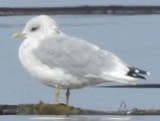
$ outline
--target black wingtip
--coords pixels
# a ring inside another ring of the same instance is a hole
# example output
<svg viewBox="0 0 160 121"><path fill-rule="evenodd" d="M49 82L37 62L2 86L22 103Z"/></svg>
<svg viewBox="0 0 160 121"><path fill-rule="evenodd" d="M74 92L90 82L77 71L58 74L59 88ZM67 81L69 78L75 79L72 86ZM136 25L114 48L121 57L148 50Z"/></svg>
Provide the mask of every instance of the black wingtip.
<svg viewBox="0 0 160 121"><path fill-rule="evenodd" d="M143 75L150 75L150 73L146 71L142 70L138 68L133 67L129 67L128 66L129 70L127 74L128 76L136 78L145 79L147 78Z"/></svg>

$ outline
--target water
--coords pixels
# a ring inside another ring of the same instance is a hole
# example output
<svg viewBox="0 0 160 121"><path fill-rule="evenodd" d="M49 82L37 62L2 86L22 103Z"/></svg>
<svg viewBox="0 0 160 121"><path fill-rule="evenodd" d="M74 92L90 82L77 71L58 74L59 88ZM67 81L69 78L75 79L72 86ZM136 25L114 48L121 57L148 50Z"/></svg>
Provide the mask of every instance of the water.
<svg viewBox="0 0 160 121"><path fill-rule="evenodd" d="M151 121L155 120L153 121L157 121L159 120L159 116L142 116L144 117L140 116L73 116L69 117L61 116L2 116L1 118L0 116L0 120L3 121Z"/></svg>
<svg viewBox="0 0 160 121"><path fill-rule="evenodd" d="M61 28L65 33L85 39L95 44L104 49L107 49L115 53L123 60L129 64L145 69L151 72L151 76L149 77L148 81L138 81L141 83L160 83L159 81L160 77L159 73L160 51L159 52L160 44L160 16L158 15L124 16L91 15L93 16L54 16L55 20L57 21ZM42 85L28 74L22 67L19 62L17 54L18 50L21 40L15 40L10 37L12 33L22 30L24 25L28 19L29 19L33 16L15 16L11 17L1 17L0 20L0 46L1 44L0 51L0 75L1 79L0 84L0 104L9 104L32 103L36 103L40 100L43 100L45 102L53 102L53 93L52 89ZM90 87L79 90L75 90L71 92L71 103L72 105L84 108L106 110L116 110L119 108L120 102L124 100L127 104L127 108L130 109L137 107L138 108L154 108L159 109L160 105L160 97L157 95L160 95L160 91L157 89L101 89L94 87L95 88ZM47 116L43 117L35 116L1 116L0 120L5 121L18 121L41 120L41 121L68 120L72 121L73 120L79 121L80 120L92 121L96 120L105 121L117 121L122 120L139 121L144 120L146 121L157 120L160 118L157 116L130 116L79 116L69 117L69 118L58 116L59 117ZM61 99L62 103L64 100L64 94L62 94Z"/></svg>
<svg viewBox="0 0 160 121"><path fill-rule="evenodd" d="M136 120L138 121L138 120L143 118L139 117L130 117L126 116L128 117L118 116L73 116L69 117L61 116L2 116L4 117L0 117L0 120L3 121L130 121L134 119L136 121ZM155 119L158 117L154 117ZM149 118L144 118L146 119L150 118L148 117Z"/></svg>
<svg viewBox="0 0 160 121"><path fill-rule="evenodd" d="M80 0L76 1L74 0L70 0L66 2L66 0L56 0L50 1L52 0L47 0L43 1L35 0L31 2L28 2L28 0L13 0L15 1L7 0L1 0L0 6L3 7L25 7L23 6L31 7L35 7L42 6L40 7L48 6L46 7L51 6L51 7L56 6L72 6L89 5L153 5L158 6L160 3L160 1L158 0L113 0L115 1L111 0L86 0L88 1L84 0Z"/></svg>

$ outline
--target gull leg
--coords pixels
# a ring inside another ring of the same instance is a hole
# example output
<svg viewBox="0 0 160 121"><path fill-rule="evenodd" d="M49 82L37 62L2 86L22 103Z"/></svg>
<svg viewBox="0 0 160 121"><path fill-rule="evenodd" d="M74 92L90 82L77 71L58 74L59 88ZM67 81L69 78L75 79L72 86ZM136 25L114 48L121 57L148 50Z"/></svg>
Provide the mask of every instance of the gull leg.
<svg viewBox="0 0 160 121"><path fill-rule="evenodd" d="M69 103L70 90L68 89L67 88L66 95L66 105L70 104Z"/></svg>
<svg viewBox="0 0 160 121"><path fill-rule="evenodd" d="M56 102L58 105L59 101L60 90L59 86L56 86L55 89L55 94Z"/></svg>

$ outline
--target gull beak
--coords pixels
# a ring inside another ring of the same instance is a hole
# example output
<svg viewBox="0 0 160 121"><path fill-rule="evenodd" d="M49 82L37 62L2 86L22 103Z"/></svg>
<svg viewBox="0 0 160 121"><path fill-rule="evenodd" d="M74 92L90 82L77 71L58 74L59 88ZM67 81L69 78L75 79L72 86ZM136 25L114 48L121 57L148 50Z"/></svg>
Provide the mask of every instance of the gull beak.
<svg viewBox="0 0 160 121"><path fill-rule="evenodd" d="M11 35L13 36L10 37L15 38L23 38L27 35L25 33L21 32L17 32Z"/></svg>

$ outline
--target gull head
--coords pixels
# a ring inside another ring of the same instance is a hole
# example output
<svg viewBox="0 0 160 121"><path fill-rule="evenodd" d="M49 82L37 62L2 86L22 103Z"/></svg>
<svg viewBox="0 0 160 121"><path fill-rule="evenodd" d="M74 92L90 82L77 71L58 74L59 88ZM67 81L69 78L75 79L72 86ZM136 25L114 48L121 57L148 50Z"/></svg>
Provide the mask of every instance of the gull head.
<svg viewBox="0 0 160 121"><path fill-rule="evenodd" d="M33 18L28 21L25 26L23 31L21 32L14 33L12 36L13 38L17 37L32 38L44 38L44 37L52 35L53 36L54 34L58 34L60 31L58 27L56 22L50 17L46 15L40 15L38 16Z"/></svg>

